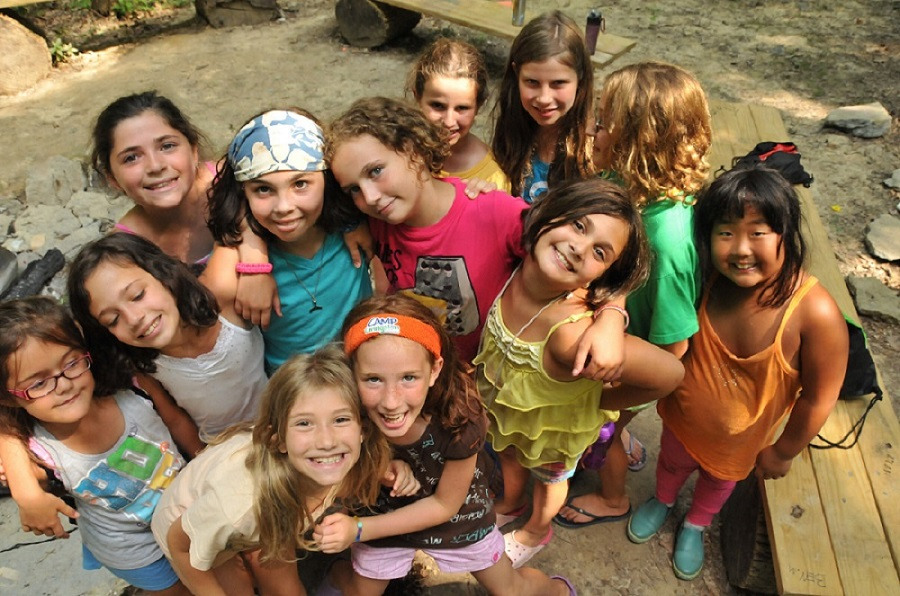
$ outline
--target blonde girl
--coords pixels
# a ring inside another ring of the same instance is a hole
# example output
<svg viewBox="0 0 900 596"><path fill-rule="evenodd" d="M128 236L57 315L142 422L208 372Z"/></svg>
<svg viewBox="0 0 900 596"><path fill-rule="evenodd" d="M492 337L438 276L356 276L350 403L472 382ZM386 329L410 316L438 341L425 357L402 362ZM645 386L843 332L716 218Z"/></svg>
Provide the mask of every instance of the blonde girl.
<svg viewBox="0 0 900 596"><path fill-rule="evenodd" d="M686 352L689 338L698 330L696 308L700 290L698 258L693 239L693 226L695 195L704 184L709 172L707 157L711 140L710 119L706 97L700 84L692 74L677 66L656 62L645 62L624 67L611 74L605 81L598 100L594 142L594 161L603 176L619 181L641 212L652 255L648 282L628 295L625 305L630 315L629 333L646 340L681 358ZM572 528L624 519L631 507L625 484L628 470L640 471L647 459L646 449L625 427L638 413L629 409L620 413L616 435L600 472L601 490L573 497L555 520L562 526Z"/></svg>
<svg viewBox="0 0 900 596"><path fill-rule="evenodd" d="M777 479L787 474L794 459L820 430L835 404L845 375L848 352L847 328L836 303L816 279L802 270L806 250L801 234L801 209L795 190L779 173L765 168L734 170L721 176L699 197L696 209L696 237L703 264L705 286L699 312L700 330L691 338L684 382L656 406L663 423L655 496L635 511L628 522L627 535L635 543L647 542L662 526L688 476L699 470L691 506L677 533L672 563L676 576L687 581L700 575L704 560L704 531L729 497L736 483L755 469L759 479ZM774 443L775 434L785 420L783 431Z"/></svg>
<svg viewBox="0 0 900 596"><path fill-rule="evenodd" d="M521 529L506 534L506 553L517 567L542 550L552 537L551 521L564 503L568 482L581 456L597 440L603 425L616 418L614 410L659 398L673 390L684 373L678 359L634 336L625 336L624 361L619 384L609 390L593 380L574 377L571 372L579 338L591 322L594 312L619 307L603 304L610 295L622 295L641 283L646 274L648 257L639 215L622 189L603 180L591 179L560 184L528 212L522 240L528 252L493 305L482 340L481 350L476 360L479 391L487 404L491 423L488 435L503 467L504 494L497 506L498 513L514 515L525 503L525 488L530 474L535 478L531 516Z"/></svg>
<svg viewBox="0 0 900 596"><path fill-rule="evenodd" d="M447 133L451 151L442 165L445 175L467 180L474 178L485 181L504 191L509 191L509 181L492 156L489 147L470 131L475 119L488 97L488 75L483 56L473 45L458 39L439 38L422 52L409 73L406 88L427 118L443 127Z"/></svg>
<svg viewBox="0 0 900 596"><path fill-rule="evenodd" d="M495 109L496 122L492 145L494 157L511 182L511 192L530 203L548 189L564 180L586 177L594 172L586 126L590 117L593 100L593 69L581 30L571 18L558 10L542 14L526 24L513 42L501 84L499 96Z"/></svg>
<svg viewBox="0 0 900 596"><path fill-rule="evenodd" d="M492 594L574 594L574 588L563 578L552 579L533 568L516 572L503 554L503 539L496 527L488 489L491 461L483 450L487 418L468 368L459 359L448 334L429 309L407 296L376 297L359 304L349 315L343 326L344 350L349 355L363 405L371 419L392 446L396 457L408 463L422 488L413 498L397 499L383 493L372 516L352 518L342 514L327 516L313 534L324 552L338 552L351 544L353 572L338 565L330 577L343 594L382 594L390 579L406 576L417 548L432 556L444 572L470 572Z"/></svg>
<svg viewBox="0 0 900 596"><path fill-rule="evenodd" d="M339 348L327 347L317 353L293 357L273 375L263 395L260 412L251 428L245 426L225 435L194 459L164 494L153 517L152 532L187 587L195 594L253 593L253 584L260 594L306 594L298 576L296 549L309 550L316 547L305 535L336 500L365 506L375 502L381 478L387 469L389 453L383 437L363 415L352 374Z"/></svg>
<svg viewBox="0 0 900 596"><path fill-rule="evenodd" d="M2 455L14 499L19 503L29 491L39 491L29 459L48 468L48 481L61 482L65 492L74 497L83 545L83 565L85 569L107 568L110 572L148 593L170 596L188 594L157 545L147 526L161 494L184 464L164 424L145 400L128 390L94 381L94 363L76 324L63 308L49 298L29 298L0 304L0 326L4 330L0 342L0 431L4 436ZM10 451L10 440L14 440L23 454ZM60 511L72 517L76 513L67 507ZM112 364L97 360L97 369ZM26 524L24 531L41 531ZM29 445L30 457L22 447L25 442Z"/></svg>

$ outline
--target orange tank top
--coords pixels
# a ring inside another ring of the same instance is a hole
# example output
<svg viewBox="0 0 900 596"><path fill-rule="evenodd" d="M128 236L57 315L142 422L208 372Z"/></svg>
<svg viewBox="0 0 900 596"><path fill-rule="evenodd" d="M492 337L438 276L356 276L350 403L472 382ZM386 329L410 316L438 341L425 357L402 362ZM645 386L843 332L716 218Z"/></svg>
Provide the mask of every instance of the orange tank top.
<svg viewBox="0 0 900 596"><path fill-rule="evenodd" d="M690 339L690 350L685 360L685 377L681 384L672 394L658 402L657 410L661 418L703 469L719 479L736 481L744 479L754 467L758 453L772 441L775 432L794 404L800 389L800 372L789 365L782 352L782 336L787 322L805 295L818 281L810 275L791 298L780 323L772 344L754 355L744 358L736 356L724 345L710 323L707 313L708 289L704 294L698 313L699 331Z"/></svg>

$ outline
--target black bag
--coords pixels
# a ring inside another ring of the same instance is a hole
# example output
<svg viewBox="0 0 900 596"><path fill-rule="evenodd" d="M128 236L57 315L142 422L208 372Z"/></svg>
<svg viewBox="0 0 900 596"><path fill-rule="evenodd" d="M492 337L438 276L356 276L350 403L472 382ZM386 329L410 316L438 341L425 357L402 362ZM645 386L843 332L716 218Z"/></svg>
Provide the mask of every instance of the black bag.
<svg viewBox="0 0 900 596"><path fill-rule="evenodd" d="M798 151L796 145L790 142L763 142L756 145L752 151L743 156L734 157L732 161L732 168L745 167L751 167L762 162L766 166L780 172L791 184L801 184L806 187L810 186L814 180L812 176L807 173L800 162L801 155Z"/></svg>

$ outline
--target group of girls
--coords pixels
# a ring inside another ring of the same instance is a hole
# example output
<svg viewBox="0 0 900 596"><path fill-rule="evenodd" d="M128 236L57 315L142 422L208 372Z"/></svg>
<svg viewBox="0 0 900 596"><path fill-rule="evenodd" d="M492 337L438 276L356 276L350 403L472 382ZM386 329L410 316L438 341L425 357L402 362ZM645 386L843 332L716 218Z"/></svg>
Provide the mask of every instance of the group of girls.
<svg viewBox="0 0 900 596"><path fill-rule="evenodd" d="M822 424L837 396L847 344L836 305L815 279L804 273L798 197L778 175L765 169L729 172L700 193L708 172L709 112L696 78L676 66L649 62L625 67L608 77L594 107L592 69L578 26L558 11L528 23L513 43L496 107L497 127L490 147L469 131L486 95L486 71L478 52L463 42L439 40L417 61L407 85L416 105L385 98L359 99L326 128L298 107L269 110L243 124L219 165L200 163L198 133L171 102L151 92L119 99L105 110L95 126L93 164L136 204L120 223L120 231L86 246L71 265L68 286L72 317L48 299L29 299L0 305L0 395L0 456L26 530L64 536L58 513L80 517L86 566L102 566L144 590L167 593L305 593L296 566L296 550L351 551L351 560L336 562L319 590L374 595L409 571L416 549L429 553L444 571L470 572L492 593L575 594L569 580L522 566L550 542L553 522L569 528L628 518L627 534L635 543L649 540L663 524L687 476L700 469L694 501L677 537L673 565L679 578L695 578L703 564L703 531L743 476L780 477ZM621 431L642 405L654 402L664 423L655 496L631 515L624 477L645 458ZM567 497L568 481L581 467L600 470L601 493ZM41 487L59 482L75 497L77 512ZM349 246L372 246L372 267L356 265ZM503 535L499 528L530 511L522 526ZM502 469L502 488L490 484L497 461ZM198 280L184 262L206 265ZM784 433L772 444L775 430L787 416Z"/></svg>

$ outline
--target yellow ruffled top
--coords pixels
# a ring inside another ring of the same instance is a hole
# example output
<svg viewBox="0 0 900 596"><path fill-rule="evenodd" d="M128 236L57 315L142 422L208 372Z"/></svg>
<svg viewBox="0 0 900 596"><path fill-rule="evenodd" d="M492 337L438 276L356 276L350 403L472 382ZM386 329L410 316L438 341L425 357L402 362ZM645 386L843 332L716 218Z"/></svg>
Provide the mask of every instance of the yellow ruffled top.
<svg viewBox="0 0 900 596"><path fill-rule="evenodd" d="M562 382L551 378L543 368L543 354L548 339L559 326L593 315L590 311L573 315L554 325L543 340L535 342L524 341L516 337L503 323L499 296L489 313L483 332L481 349L475 360L478 388L487 406L490 420L488 436L495 450L500 451L509 446L516 447L518 460L525 468L535 468L546 464L562 462L568 470L576 465L581 454L596 441L602 424L618 419L618 412L599 409L603 384L582 378Z"/></svg>

